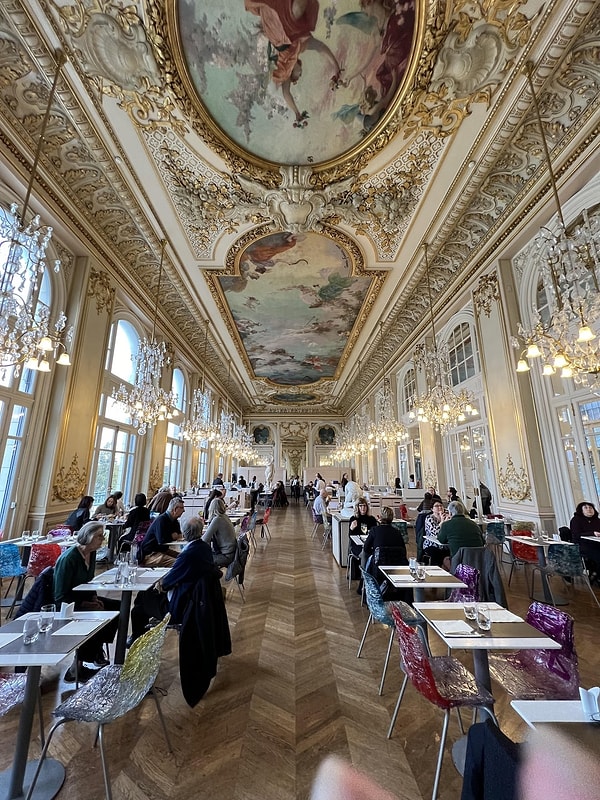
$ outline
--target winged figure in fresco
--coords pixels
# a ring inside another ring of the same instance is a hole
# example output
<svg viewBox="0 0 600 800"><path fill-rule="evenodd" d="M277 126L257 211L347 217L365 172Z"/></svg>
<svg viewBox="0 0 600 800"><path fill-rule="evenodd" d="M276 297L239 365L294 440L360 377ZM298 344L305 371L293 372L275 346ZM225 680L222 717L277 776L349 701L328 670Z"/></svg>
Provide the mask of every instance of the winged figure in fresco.
<svg viewBox="0 0 600 800"><path fill-rule="evenodd" d="M300 111L292 94L292 88L302 76L302 62L300 56L303 52L312 51L321 54L332 66L334 73L330 81L331 88L335 89L342 84L341 77L342 69L335 55L325 43L313 36L319 13L319 4L317 0L244 0L246 10L260 18L262 30L269 42L269 60L274 66L270 76L275 84L281 88L284 100L295 116L294 127L306 127L309 115L306 111Z"/></svg>

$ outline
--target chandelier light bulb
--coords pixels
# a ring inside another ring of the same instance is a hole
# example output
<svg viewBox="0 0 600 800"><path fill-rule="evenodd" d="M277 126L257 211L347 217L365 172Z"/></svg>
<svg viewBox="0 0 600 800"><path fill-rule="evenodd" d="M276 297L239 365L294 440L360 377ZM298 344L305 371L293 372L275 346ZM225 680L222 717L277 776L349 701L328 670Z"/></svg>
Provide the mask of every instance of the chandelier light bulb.
<svg viewBox="0 0 600 800"><path fill-rule="evenodd" d="M26 369L33 370L38 370L38 361L37 357L32 356L27 359L27 360L24 365Z"/></svg>
<svg viewBox="0 0 600 800"><path fill-rule="evenodd" d="M71 364L70 357L68 353L67 352L63 352L56 361L57 365L66 366L70 366Z"/></svg>
<svg viewBox="0 0 600 800"><path fill-rule="evenodd" d="M38 371L46 373L50 372L50 365L45 355L40 362L38 367Z"/></svg>
<svg viewBox="0 0 600 800"><path fill-rule="evenodd" d="M579 330L577 341L581 343L589 342L596 338L596 336L588 325L582 325Z"/></svg>
<svg viewBox="0 0 600 800"><path fill-rule="evenodd" d="M527 372L531 369L530 368L527 362L523 359L519 359L516 370L518 373Z"/></svg>
<svg viewBox="0 0 600 800"><path fill-rule="evenodd" d="M570 366L566 366L562 368L560 376L562 378L571 378L573 375L573 371L571 367Z"/></svg>
<svg viewBox="0 0 600 800"><path fill-rule="evenodd" d="M553 366L557 369L565 368L568 364L568 360L563 353L558 353L554 358Z"/></svg>
<svg viewBox="0 0 600 800"><path fill-rule="evenodd" d="M545 376L550 376L554 375L556 371L554 367L550 364L549 363L545 363L543 367L543 372L541 373Z"/></svg>
<svg viewBox="0 0 600 800"><path fill-rule="evenodd" d="M526 354L526 358L531 359L538 358L542 356L542 354L537 344L533 343L528 346Z"/></svg>

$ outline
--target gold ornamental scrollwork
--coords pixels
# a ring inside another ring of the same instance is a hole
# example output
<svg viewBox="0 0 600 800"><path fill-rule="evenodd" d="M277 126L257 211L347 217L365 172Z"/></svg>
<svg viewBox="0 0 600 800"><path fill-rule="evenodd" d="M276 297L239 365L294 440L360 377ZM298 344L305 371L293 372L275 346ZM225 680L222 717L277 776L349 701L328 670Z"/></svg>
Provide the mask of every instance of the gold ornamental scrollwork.
<svg viewBox="0 0 600 800"><path fill-rule="evenodd" d="M437 476L435 470L428 465L425 469L424 474L424 486L437 488Z"/></svg>
<svg viewBox="0 0 600 800"><path fill-rule="evenodd" d="M499 285L497 273L493 272L480 278L477 287L473 292L473 303L475 311L478 315L485 314L486 317L490 317L492 305L498 302L499 298Z"/></svg>
<svg viewBox="0 0 600 800"><path fill-rule="evenodd" d="M157 463L153 470L151 472L149 482L149 492L150 496L154 496L163 485L162 481L163 477L161 469L159 464Z"/></svg>
<svg viewBox="0 0 600 800"><path fill-rule="evenodd" d="M111 311L115 294L115 289L111 286L109 276L103 272L92 270L89 278L87 297L95 298L96 304L96 308L98 316L104 309L109 314Z"/></svg>
<svg viewBox="0 0 600 800"><path fill-rule="evenodd" d="M52 499L67 502L72 502L81 498L84 494L87 481L87 470L79 468L77 452L67 470L61 466L56 475L53 485L53 490Z"/></svg>
<svg viewBox="0 0 600 800"><path fill-rule="evenodd" d="M528 475L524 467L517 470L510 454L507 454L506 469L500 468L498 472L498 484L502 497L513 502L520 502L532 499L531 493L531 489Z"/></svg>

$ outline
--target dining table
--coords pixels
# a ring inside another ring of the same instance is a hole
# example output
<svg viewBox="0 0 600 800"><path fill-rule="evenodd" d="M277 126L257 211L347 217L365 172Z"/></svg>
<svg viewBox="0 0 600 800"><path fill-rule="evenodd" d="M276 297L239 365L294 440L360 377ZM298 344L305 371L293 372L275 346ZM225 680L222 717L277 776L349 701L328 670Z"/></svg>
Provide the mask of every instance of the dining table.
<svg viewBox="0 0 600 800"><path fill-rule="evenodd" d="M0 667L25 667L27 671L25 694L21 708L12 764L10 768L0 773L0 800L20 800L25 796L38 764L37 760L27 762L35 711L37 703L42 666L55 667L89 639L117 615L116 611L74 612L73 616L65 619L55 618L51 629L46 633L41 633L33 643L24 645L23 628L25 620L38 614L27 614L2 626L0 630ZM57 759L47 758L44 762L33 796L34 800L49 800L58 793L65 779L65 768Z"/></svg>
<svg viewBox="0 0 600 800"><path fill-rule="evenodd" d="M135 581L125 583L121 581L117 584L118 568L112 568L94 577L93 581L75 586L73 591L92 591L101 596L120 598L120 605L118 625L114 659L114 664L123 664L125 660L127 639L133 593L147 591L168 572L169 568L138 567Z"/></svg>
<svg viewBox="0 0 600 800"><path fill-rule="evenodd" d="M571 543L548 537L527 537L510 534L505 537L506 541L516 542L536 549L538 564L543 568L546 567L548 550L551 545L559 544L573 546ZM542 587L542 595L534 595L533 599L543 602L550 605L567 605L568 601L564 597L554 594L554 598L549 586L547 574L541 568L540 572Z"/></svg>
<svg viewBox="0 0 600 800"><path fill-rule="evenodd" d="M600 727L598 721L591 719L585 714L580 700L512 700L511 705L514 710L527 724L530 729L543 731L548 727L556 729L558 733L565 735L581 744L596 757L600 756Z"/></svg>
<svg viewBox="0 0 600 800"><path fill-rule="evenodd" d="M396 588L403 588L412 589L415 602L425 602L425 590L441 588L446 589L468 588L466 584L442 568L433 566L425 568L425 578L421 580L414 579L408 566L400 565L379 565L379 570L390 583Z"/></svg>

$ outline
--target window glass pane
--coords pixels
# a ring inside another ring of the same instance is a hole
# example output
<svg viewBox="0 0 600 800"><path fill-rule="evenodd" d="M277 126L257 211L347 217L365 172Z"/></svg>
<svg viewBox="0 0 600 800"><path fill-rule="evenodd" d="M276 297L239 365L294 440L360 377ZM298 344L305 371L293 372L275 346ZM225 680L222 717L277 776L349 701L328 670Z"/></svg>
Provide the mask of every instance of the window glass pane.
<svg viewBox="0 0 600 800"><path fill-rule="evenodd" d="M127 424L130 424L131 419L124 406L116 401L110 396L106 396L104 416L109 419Z"/></svg>
<svg viewBox="0 0 600 800"><path fill-rule="evenodd" d="M16 477L17 467L23 439L27 417L28 409L20 405L14 405L12 413L0 467L0 527L4 530L12 496L12 490ZM2 416L4 416L5 403L1 403Z"/></svg>
<svg viewBox="0 0 600 800"><path fill-rule="evenodd" d="M116 331L114 338L113 350L109 370L116 376L129 383L133 384L135 376L135 358L137 354L139 343L139 337L134 327L129 322L122 320L118 320Z"/></svg>
<svg viewBox="0 0 600 800"><path fill-rule="evenodd" d="M448 351L452 385L455 386L476 374L473 341L470 327L468 323L462 323L454 329L448 340Z"/></svg>
<svg viewBox="0 0 600 800"><path fill-rule="evenodd" d="M416 394L416 379L415 370L411 368L406 374L404 378L402 396L402 409L404 414L409 413L412 409L414 405L414 401Z"/></svg>

